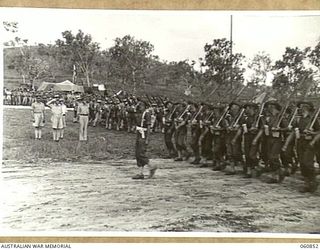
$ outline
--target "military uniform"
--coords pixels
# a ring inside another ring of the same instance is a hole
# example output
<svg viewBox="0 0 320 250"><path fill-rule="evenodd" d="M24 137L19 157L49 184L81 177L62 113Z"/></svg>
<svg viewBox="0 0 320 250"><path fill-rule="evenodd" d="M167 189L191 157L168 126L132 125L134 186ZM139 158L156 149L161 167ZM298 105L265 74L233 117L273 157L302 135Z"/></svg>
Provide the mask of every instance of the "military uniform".
<svg viewBox="0 0 320 250"><path fill-rule="evenodd" d="M264 122L264 136L266 137L267 147L267 156L269 168L272 174L272 178L266 182L271 183L281 182L284 178L284 174L281 169L282 165L281 166L280 155L283 142L280 131L281 128L285 128L282 122L278 125L279 113L282 107L276 102L267 102L266 105L267 108L273 105L275 111L271 111L265 119Z"/></svg>
<svg viewBox="0 0 320 250"><path fill-rule="evenodd" d="M317 188L318 184L316 180L316 176L314 164L315 151L314 147L310 147L310 143L313 137L313 136L305 132L305 131L309 129L308 127L312 119L311 112L306 116L302 116L297 120L295 125L297 141L297 148L298 158L300 165L301 173L304 178L305 182L305 186L299 191L306 192L314 192ZM317 119L312 128L314 131L319 131L320 129ZM298 106L305 105L310 106L310 111L313 110L313 105L310 103L299 103Z"/></svg>
<svg viewBox="0 0 320 250"><path fill-rule="evenodd" d="M182 161L183 160L182 156L185 152L186 160L189 159L190 155L190 151L189 153L186 143L187 139L187 125L191 115L190 113L186 113L181 117L176 119L176 123L175 138L176 148L178 152L178 157L174 160L178 161Z"/></svg>
<svg viewBox="0 0 320 250"><path fill-rule="evenodd" d="M80 128L79 129L79 140L82 141L87 141L87 131L89 119L89 104L85 102L82 102L78 104L78 108L77 112L79 119Z"/></svg>
<svg viewBox="0 0 320 250"><path fill-rule="evenodd" d="M137 133L135 148L135 153L137 166L141 169L141 173L134 176L133 175L133 179L144 179L143 168L143 167L148 166L150 171L149 177L151 177L155 174L156 167L150 167L149 163L149 159L147 155L147 148L149 140L149 136L151 123L151 115L149 111L145 109L142 113L141 111L136 113L136 118L139 123L137 124L139 124L136 128L136 135Z"/></svg>
<svg viewBox="0 0 320 250"><path fill-rule="evenodd" d="M199 164L201 159L200 156L200 154L199 139L202 131L200 125L200 121L202 118L202 114L199 114L193 122L192 120L190 125L191 127L191 146L195 158L192 164ZM198 111L196 111L194 115L196 115Z"/></svg>
<svg viewBox="0 0 320 250"><path fill-rule="evenodd" d="M255 109L254 113L252 114L247 113L245 117L242 119L241 123L242 127L242 131L244 135L244 150L245 160L244 171L245 177L252 177L252 171L258 164L258 159L257 157L259 142L257 142L253 143L258 133L259 128L261 128L261 121L258 125L258 127L256 127L257 111L258 106L255 104L253 104L249 103L251 104L246 104L245 107L250 106L254 109Z"/></svg>
<svg viewBox="0 0 320 250"><path fill-rule="evenodd" d="M36 101L30 106L32 106L33 120L33 125L35 128L35 139L41 139L42 134L41 131L41 127L45 126L44 125L45 117L44 118L45 105L41 102Z"/></svg>
<svg viewBox="0 0 320 250"><path fill-rule="evenodd" d="M244 111L238 109L236 113L234 110L231 110L229 115L226 118L226 123L227 127L226 138L227 158L230 163L230 170L227 171L227 174L235 174L235 167L239 165L243 162L241 145L242 139L239 123L239 121L241 117L239 117ZM233 103L235 104L230 104L240 107L240 106L241 105ZM234 123L238 122L238 124Z"/></svg>
<svg viewBox="0 0 320 250"><path fill-rule="evenodd" d="M289 171L291 171L291 175L295 173L297 169L297 165L294 161L294 155L295 155L294 151L295 145L295 141L293 140L287 145L286 150L282 151L280 157L281 157L281 161L285 170L285 175L290 175ZM292 131L292 130L293 129L289 128L290 118L290 110L288 110L285 115L282 121L283 127L284 127L281 132L284 143L288 138Z"/></svg>
<svg viewBox="0 0 320 250"><path fill-rule="evenodd" d="M224 158L226 151L225 137L226 133L226 124L224 119L222 119L218 127L217 128L215 124L211 126L211 132L213 136L213 170L217 171L218 170L223 170L225 166L224 162ZM216 123L221 117L223 110L222 112L222 107L216 107L216 110L219 110L219 112L215 114L214 118L214 122L216 125Z"/></svg>
<svg viewBox="0 0 320 250"><path fill-rule="evenodd" d="M166 112L167 112L167 114L164 118L163 122L164 124L164 139L166 147L169 153L169 157L173 158L177 156L177 153L175 149L174 145L172 141L175 128L174 126L175 112L174 114L175 108L173 105L170 110L169 108Z"/></svg>

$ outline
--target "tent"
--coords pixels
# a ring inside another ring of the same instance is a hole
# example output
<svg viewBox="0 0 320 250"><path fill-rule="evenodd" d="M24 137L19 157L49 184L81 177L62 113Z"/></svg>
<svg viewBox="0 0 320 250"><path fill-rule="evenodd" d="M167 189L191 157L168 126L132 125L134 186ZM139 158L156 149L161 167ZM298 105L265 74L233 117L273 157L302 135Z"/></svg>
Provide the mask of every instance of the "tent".
<svg viewBox="0 0 320 250"><path fill-rule="evenodd" d="M84 90L83 86L79 86L75 84L68 80L58 83L54 83L44 82L39 86L38 91L47 91L51 90L53 91L70 92L79 92L83 93L84 91Z"/></svg>

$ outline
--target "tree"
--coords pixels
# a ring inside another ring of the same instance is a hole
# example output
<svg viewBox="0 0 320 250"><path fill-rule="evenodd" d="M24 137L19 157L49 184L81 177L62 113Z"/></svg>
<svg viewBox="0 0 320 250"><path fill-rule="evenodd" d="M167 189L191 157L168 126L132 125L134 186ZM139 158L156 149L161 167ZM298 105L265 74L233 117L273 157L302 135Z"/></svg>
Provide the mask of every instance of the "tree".
<svg viewBox="0 0 320 250"><path fill-rule="evenodd" d="M146 79L145 75L145 71L151 68L149 64L152 58L152 53L155 47L149 42L141 40L136 40L133 36L127 35L122 38L115 38L115 45L109 49L109 54L111 58L111 66L112 74L122 79L122 83L125 84L129 82L132 83L134 93L136 90L136 83L140 81L144 83Z"/></svg>
<svg viewBox="0 0 320 250"><path fill-rule="evenodd" d="M231 54L231 42L224 38L222 39L214 39L212 44L207 43L204 47L205 55L204 61L204 65L207 69L205 73L210 79L220 84L243 83L243 74L245 69L242 66L242 62L245 56L240 53Z"/></svg>
<svg viewBox="0 0 320 250"><path fill-rule="evenodd" d="M4 43L5 47L15 47L19 49L19 53L14 55L12 59L11 63L17 71L18 71L22 78L23 84L26 84L26 80L28 79L34 89L34 82L42 76L48 73L49 65L45 60L41 59L43 58L38 57L34 47L28 45L28 39L22 39L18 34L18 22L8 22L4 21L3 24L4 29L8 32L12 33L15 37L11 40Z"/></svg>
<svg viewBox="0 0 320 250"><path fill-rule="evenodd" d="M310 69L306 69L304 63L305 58L306 60L306 50L301 50L298 48L293 48L287 47L283 55L281 60L276 61L273 68L277 73L274 78L272 84L273 88L277 88L287 90L292 90L297 87L300 82L310 73Z"/></svg>
<svg viewBox="0 0 320 250"><path fill-rule="evenodd" d="M27 78L34 89L34 86L35 80L36 80L44 76L48 73L50 67L47 61L42 59L42 58L36 56L34 51L32 47L27 47L27 46L23 48L23 54L20 53L13 58L13 64L14 64L17 71L19 72L23 79L23 83L26 84L26 80Z"/></svg>
<svg viewBox="0 0 320 250"><path fill-rule="evenodd" d="M80 29L77 34L73 35L71 31L66 31L62 32L63 39L58 39L56 42L56 46L60 49L61 55L64 60L69 61L68 65L69 70L72 71L74 65L82 72L85 77L86 81L88 87L92 87L92 82L91 84L90 78L96 58L101 55L100 52L98 43L92 41L92 37L88 34L84 34Z"/></svg>
<svg viewBox="0 0 320 250"><path fill-rule="evenodd" d="M270 55L265 53L266 52L260 52L254 56L251 62L249 62L248 67L251 71L252 73L249 77L248 81L248 85L255 86L266 83L267 74L272 68Z"/></svg>
<svg viewBox="0 0 320 250"><path fill-rule="evenodd" d="M312 51L309 47L308 50L310 50L310 53L308 53L308 57L310 61L314 66L318 67L319 71L320 69L320 40L316 46L315 46L313 50Z"/></svg>

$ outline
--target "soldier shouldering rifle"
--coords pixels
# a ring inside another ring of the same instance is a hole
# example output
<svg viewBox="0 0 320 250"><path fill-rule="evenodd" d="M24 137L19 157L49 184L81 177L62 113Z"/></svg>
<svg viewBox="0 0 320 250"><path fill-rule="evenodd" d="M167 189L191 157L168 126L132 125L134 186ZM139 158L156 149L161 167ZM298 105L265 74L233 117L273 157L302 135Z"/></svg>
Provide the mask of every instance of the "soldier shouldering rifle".
<svg viewBox="0 0 320 250"><path fill-rule="evenodd" d="M196 164L202 163L201 167L207 167L212 166L213 170L225 171L226 174L236 174L237 167L241 167L245 178L259 177L264 174L266 183L281 183L286 177L295 173L299 165L306 184L299 191L306 192L314 192L317 188L316 171L314 165L315 155L319 163L320 130L318 121L320 110L315 108L311 102L298 102L294 107L290 97L283 106L278 101L269 99L270 93L267 93L260 105L251 101L243 104L235 100L224 106L216 104L215 105L202 103L198 106L192 103L169 105L164 121L168 130L173 129L174 133L165 132L165 140L169 151L176 147L178 156L175 160L187 160L190 154L187 149L186 141L188 125L191 129L191 143L194 159L191 163ZM170 136L175 137L175 144L170 146Z"/></svg>

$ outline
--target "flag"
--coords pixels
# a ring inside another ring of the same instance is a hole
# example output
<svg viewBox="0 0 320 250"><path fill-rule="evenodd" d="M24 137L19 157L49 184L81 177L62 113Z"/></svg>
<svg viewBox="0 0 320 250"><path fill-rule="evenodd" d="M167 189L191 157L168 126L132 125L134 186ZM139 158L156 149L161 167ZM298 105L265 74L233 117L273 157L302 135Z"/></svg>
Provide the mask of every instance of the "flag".
<svg viewBox="0 0 320 250"><path fill-rule="evenodd" d="M77 74L76 67L77 66L73 65L73 83L76 83L76 78Z"/></svg>

